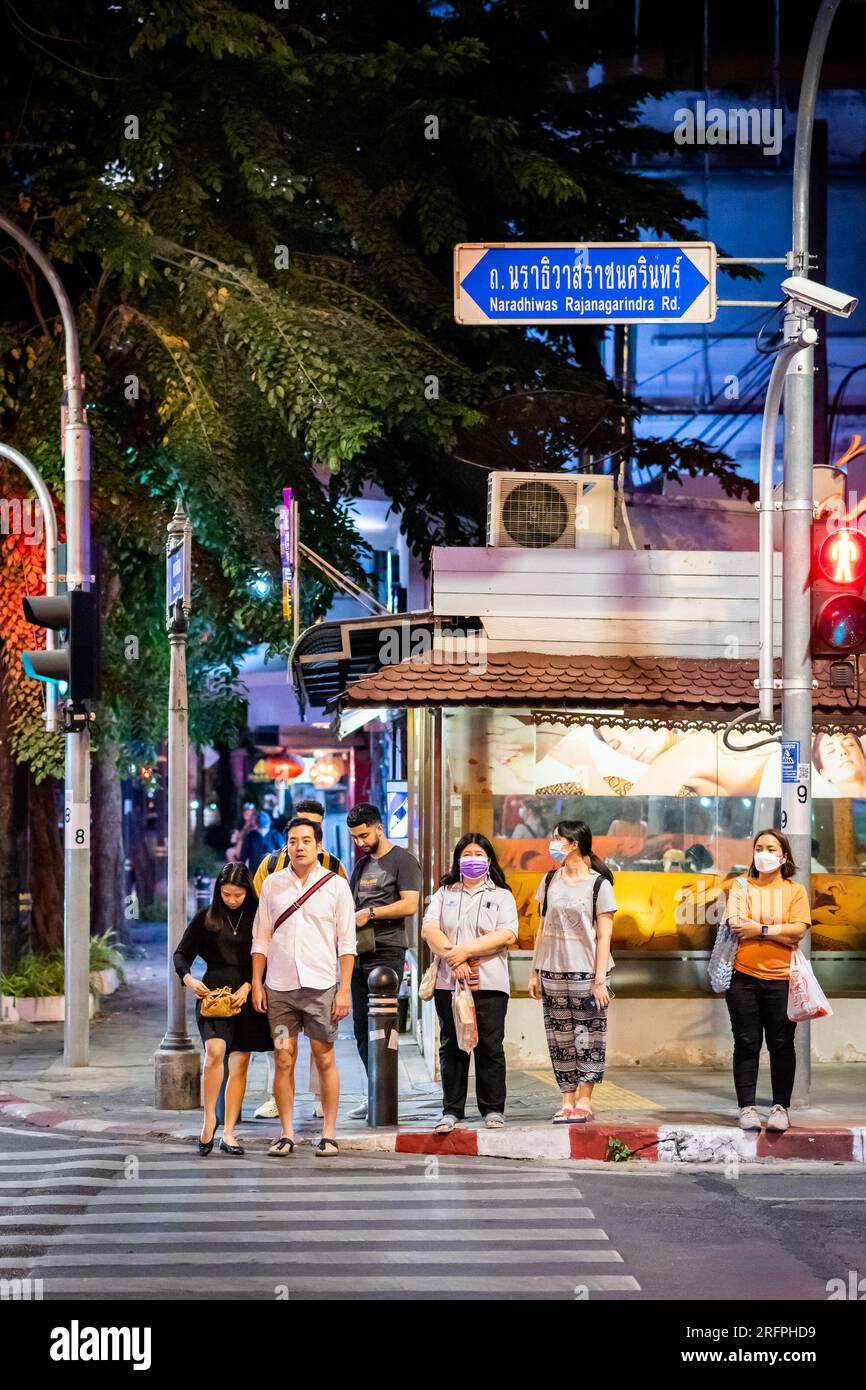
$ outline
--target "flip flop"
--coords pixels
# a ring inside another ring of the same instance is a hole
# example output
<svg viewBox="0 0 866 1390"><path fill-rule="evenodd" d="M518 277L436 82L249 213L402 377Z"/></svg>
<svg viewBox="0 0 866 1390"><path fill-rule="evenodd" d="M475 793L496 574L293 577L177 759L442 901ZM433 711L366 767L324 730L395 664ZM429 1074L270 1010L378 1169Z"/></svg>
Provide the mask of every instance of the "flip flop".
<svg viewBox="0 0 866 1390"><path fill-rule="evenodd" d="M294 1140L290 1137L286 1136L282 1136L273 1143L267 1152L269 1156L285 1157L289 1156L293 1153L295 1146Z"/></svg>
<svg viewBox="0 0 866 1390"><path fill-rule="evenodd" d="M446 1134L452 1132L458 1123L457 1118L449 1114L445 1114L436 1125L434 1128L434 1133L439 1134Z"/></svg>
<svg viewBox="0 0 866 1390"><path fill-rule="evenodd" d="M340 1151L336 1140L322 1136L314 1147L314 1155L317 1157L330 1157L335 1156Z"/></svg>
<svg viewBox="0 0 866 1390"><path fill-rule="evenodd" d="M571 1123L574 1112L573 1108L569 1106L564 1106L558 1110L552 1118L552 1123L557 1124L564 1124Z"/></svg>
<svg viewBox="0 0 866 1390"><path fill-rule="evenodd" d="M577 1106L572 1109L568 1122L574 1124L579 1124L591 1122L594 1118L592 1111L589 1109L581 1106Z"/></svg>

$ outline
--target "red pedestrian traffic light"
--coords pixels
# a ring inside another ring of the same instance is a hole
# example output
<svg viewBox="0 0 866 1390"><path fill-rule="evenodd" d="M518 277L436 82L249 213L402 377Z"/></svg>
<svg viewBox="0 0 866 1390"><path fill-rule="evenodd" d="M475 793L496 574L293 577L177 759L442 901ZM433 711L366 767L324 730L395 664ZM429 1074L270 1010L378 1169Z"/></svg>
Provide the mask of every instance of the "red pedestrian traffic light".
<svg viewBox="0 0 866 1390"><path fill-rule="evenodd" d="M813 535L812 598L812 658L841 658L859 655L866 647L866 598L863 591L866 586L866 535L853 528L829 524L826 520L816 522Z"/></svg>

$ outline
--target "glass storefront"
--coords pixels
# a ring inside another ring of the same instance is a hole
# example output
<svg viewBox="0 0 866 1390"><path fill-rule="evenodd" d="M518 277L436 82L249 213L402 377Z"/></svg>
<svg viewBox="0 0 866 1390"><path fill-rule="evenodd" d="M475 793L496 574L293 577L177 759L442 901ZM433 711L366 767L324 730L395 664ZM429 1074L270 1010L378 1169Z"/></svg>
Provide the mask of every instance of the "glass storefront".
<svg viewBox="0 0 866 1390"><path fill-rule="evenodd" d="M516 897L520 915L519 950L531 948L537 927L536 887L551 864L546 847L553 826L562 818L588 821L596 850L615 870L618 909L614 924L614 947L643 953L709 949L721 911L721 888L728 876L748 869L753 834L763 827L780 824L780 744L737 753L723 746L720 727L625 720L602 714L459 707L442 711L443 853L467 830L477 830L491 837ZM860 731L818 732L813 745L813 950L866 953L866 756ZM747 731L737 735L746 744L755 737Z"/></svg>

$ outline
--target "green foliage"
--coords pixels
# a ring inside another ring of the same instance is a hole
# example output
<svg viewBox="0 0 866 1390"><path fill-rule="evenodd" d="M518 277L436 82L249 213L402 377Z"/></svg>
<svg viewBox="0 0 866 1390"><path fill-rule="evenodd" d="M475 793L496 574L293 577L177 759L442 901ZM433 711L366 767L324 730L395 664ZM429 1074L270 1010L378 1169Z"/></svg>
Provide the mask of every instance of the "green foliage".
<svg viewBox="0 0 866 1390"><path fill-rule="evenodd" d="M607 1148L605 1154L605 1161L612 1162L625 1162L630 1160L633 1155L631 1150L627 1144L616 1136L608 1136Z"/></svg>
<svg viewBox="0 0 866 1390"><path fill-rule="evenodd" d="M581 13L533 0L518 7L458 0L443 8L421 0L377 7L364 0L295 0L287 10L229 0L159 0L146 6L41 0L38 25L8 7L0 20L9 76L0 105L0 203L54 258L76 302L93 435L93 501L104 605L104 709L123 749L151 747L164 734L168 652L164 629L164 527L181 493L194 527L193 615L189 650L191 734L197 745L236 738L245 716L238 662L258 642L285 654L290 636L281 615L274 510L287 484L299 499L304 541L359 581L363 549L345 504L366 481L378 484L401 505L408 541L423 556L432 543L473 541L482 532L487 471L493 467L541 468L575 463L589 434L595 456L622 453L622 423L640 415L641 402L623 399L601 372L595 331L557 326L540 333L460 328L451 319L451 245L455 240L688 238L700 209L665 178L641 178L631 165L666 149L665 137L639 125L640 105L663 88L637 75L617 76L622 36L608 6ZM14 250L0 267L0 427L63 492L56 417L62 343L48 296ZM712 471L737 488L730 461L698 444L641 439L634 457L667 473ZM16 749L41 774L54 754L29 711ZM300 603L304 625L322 614L332 597L327 584L306 574ZM253 597L251 581L263 570L274 578L270 598ZM614 76L590 89L585 69L598 61Z"/></svg>
<svg viewBox="0 0 866 1390"><path fill-rule="evenodd" d="M116 971L121 983L125 983L124 967L124 957L115 943L116 939L115 934L109 930L102 934L91 936L90 941L90 972L112 969Z"/></svg>
<svg viewBox="0 0 866 1390"><path fill-rule="evenodd" d="M0 975L0 993L17 998L32 997L61 996L64 992L64 959L62 950L46 955L28 954L22 957L15 971L10 974Z"/></svg>

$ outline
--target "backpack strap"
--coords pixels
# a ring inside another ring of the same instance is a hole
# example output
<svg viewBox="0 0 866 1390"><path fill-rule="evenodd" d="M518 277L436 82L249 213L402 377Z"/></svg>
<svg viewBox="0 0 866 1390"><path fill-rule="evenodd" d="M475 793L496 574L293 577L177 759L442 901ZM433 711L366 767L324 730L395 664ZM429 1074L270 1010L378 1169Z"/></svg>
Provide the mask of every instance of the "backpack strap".
<svg viewBox="0 0 866 1390"><path fill-rule="evenodd" d="M592 920L594 925L597 918L597 903L603 876L597 873L592 892Z"/></svg>
<svg viewBox="0 0 866 1390"><path fill-rule="evenodd" d="M266 874L269 875L275 872L277 867L281 851L276 851L269 854L267 861Z"/></svg>
<svg viewBox="0 0 866 1390"><path fill-rule="evenodd" d="M544 878L544 891L542 907L542 917L546 918L547 914L549 888L554 876L558 871L554 869L547 872Z"/></svg>

